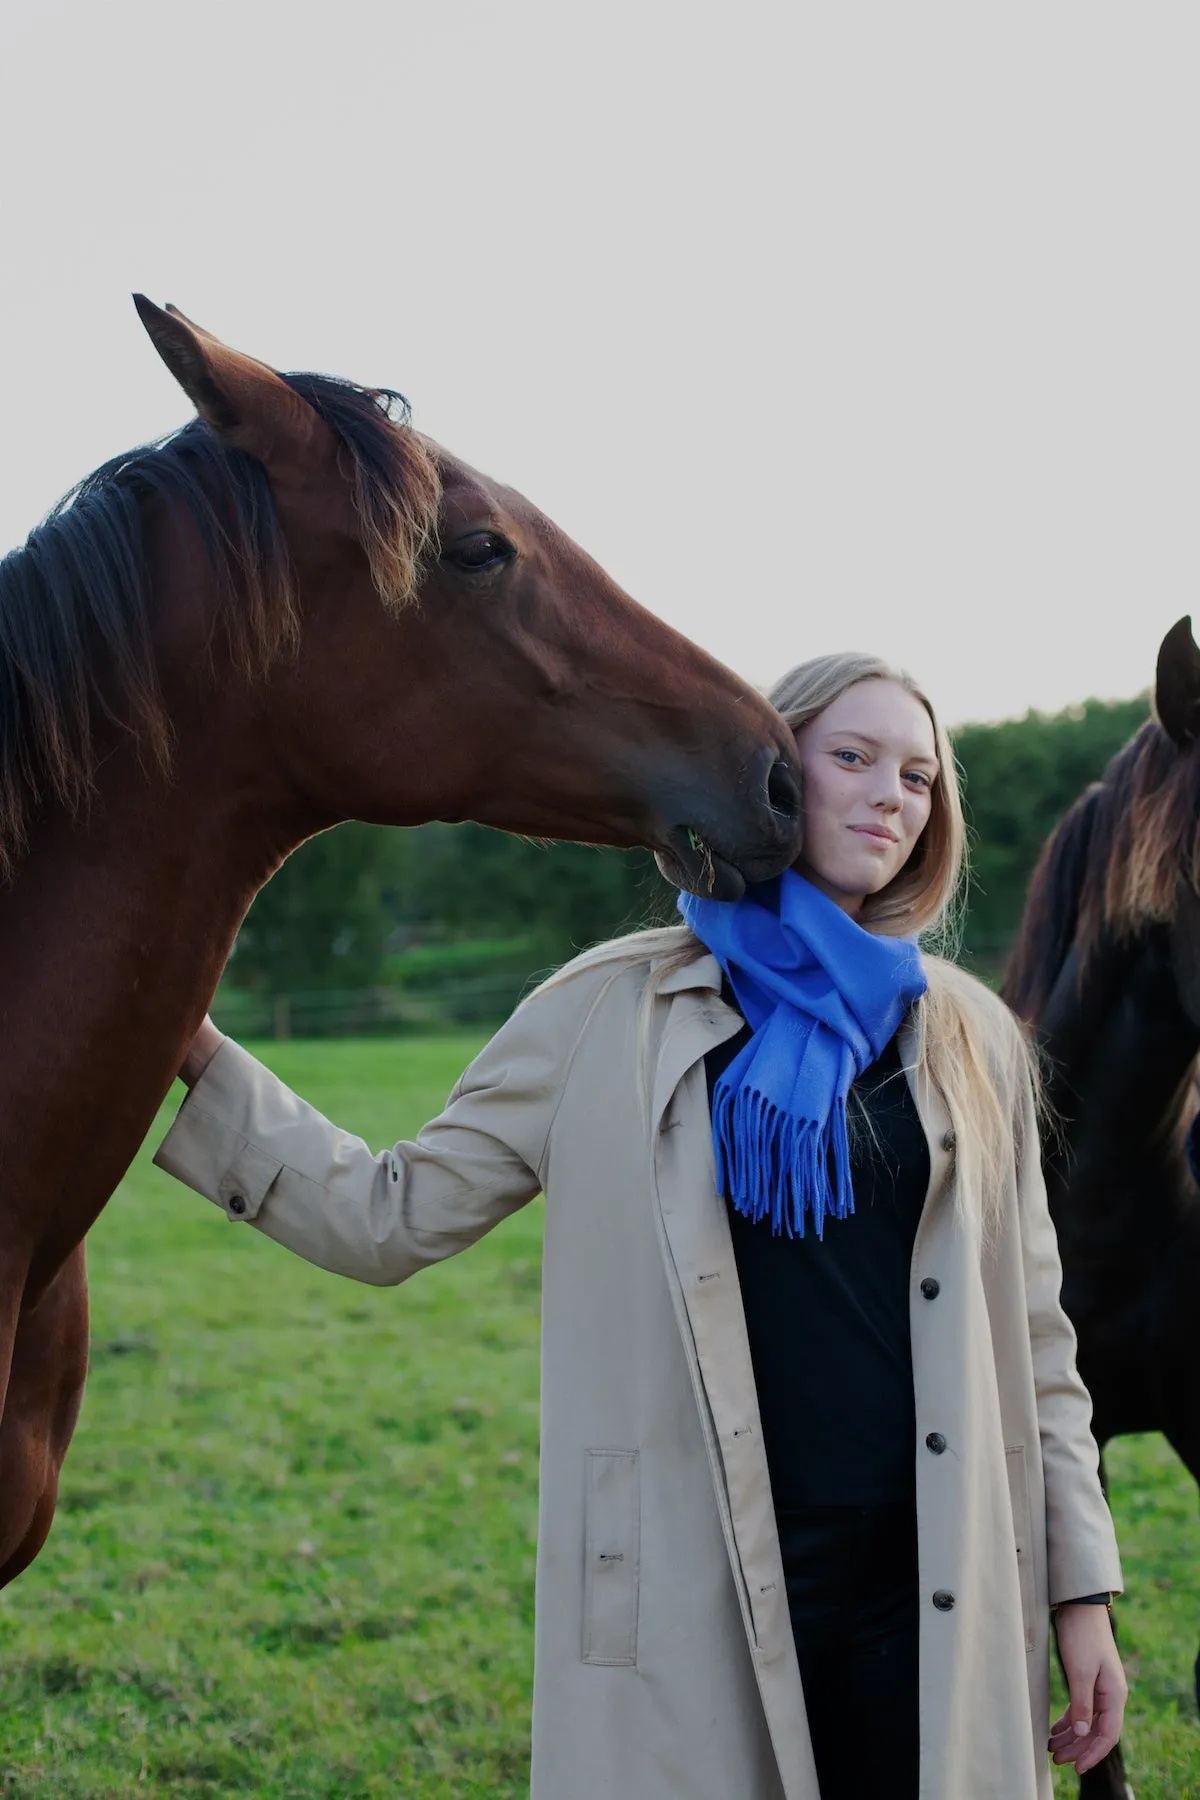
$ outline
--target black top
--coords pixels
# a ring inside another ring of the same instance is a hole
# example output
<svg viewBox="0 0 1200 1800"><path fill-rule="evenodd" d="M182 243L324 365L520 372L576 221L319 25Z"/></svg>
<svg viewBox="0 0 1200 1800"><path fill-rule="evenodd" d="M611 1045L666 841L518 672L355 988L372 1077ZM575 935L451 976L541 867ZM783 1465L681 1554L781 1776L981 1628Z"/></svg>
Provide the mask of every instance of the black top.
<svg viewBox="0 0 1200 1800"><path fill-rule="evenodd" d="M822 1240L810 1228L803 1239L772 1235L769 1221L753 1224L730 1207L730 1218L776 1512L816 1505L878 1505L909 1498L915 1484L915 1419L909 1313L910 1266L915 1235L928 1187L930 1164L926 1140L894 1038L877 1061L853 1084L860 1106L851 1105L850 1142L854 1212L844 1219L826 1218ZM706 1058L710 1102L716 1079L749 1037L749 1026Z"/></svg>

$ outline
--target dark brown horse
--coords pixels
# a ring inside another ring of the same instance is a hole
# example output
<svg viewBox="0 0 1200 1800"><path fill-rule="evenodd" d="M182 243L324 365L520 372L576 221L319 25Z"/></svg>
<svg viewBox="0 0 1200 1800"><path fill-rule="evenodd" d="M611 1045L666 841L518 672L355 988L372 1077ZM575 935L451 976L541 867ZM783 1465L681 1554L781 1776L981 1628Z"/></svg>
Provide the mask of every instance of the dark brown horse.
<svg viewBox="0 0 1200 1800"><path fill-rule="evenodd" d="M200 416L174 437L116 460L86 479L0 568L0 1098L0 1583L23 1569L44 1542L85 1376L87 1321L82 1239L129 1164L207 1007L240 921L256 891L302 839L347 817L392 824L467 818L525 833L654 848L671 877L725 897L787 865L799 844L799 800L793 739L773 711L744 683L631 601L535 507L412 432L399 397L318 376L282 376L139 298L141 321Z"/></svg>
<svg viewBox="0 0 1200 1800"><path fill-rule="evenodd" d="M1188 1124L1197 1111L1193 1080L1200 1043L1200 656L1185 618L1163 640L1157 666L1155 714L1076 803L1047 843L1034 875L1003 993L1015 1010L1034 1026L1047 1055L1049 1099L1061 1126L1048 1134L1044 1166L1064 1267L1063 1302L1077 1330L1079 1369L1094 1399L1094 1430L1101 1447L1117 1434L1162 1431L1200 1481L1200 1366L1195 1325L1200 1299L1200 1194L1185 1151ZM1127 1788L1119 1749L1080 1780L1087 1800L1124 1800Z"/></svg>

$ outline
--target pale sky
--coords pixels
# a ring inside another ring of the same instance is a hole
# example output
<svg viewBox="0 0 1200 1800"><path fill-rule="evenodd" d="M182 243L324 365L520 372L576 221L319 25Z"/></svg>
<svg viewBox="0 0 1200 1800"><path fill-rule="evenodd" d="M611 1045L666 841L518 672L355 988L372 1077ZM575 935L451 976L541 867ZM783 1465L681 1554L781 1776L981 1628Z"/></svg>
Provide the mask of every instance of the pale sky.
<svg viewBox="0 0 1200 1800"><path fill-rule="evenodd" d="M387 0L201 0L0 0L1 549L15 544L64 488L107 456L183 421L189 411L138 325L129 290L175 303L228 341L282 368L316 368L404 390L420 428L541 505L640 599L758 683L808 654L854 646L900 658L928 683L950 721L997 716L1146 687L1162 632L1200 596L1200 265L1198 223L1200 13L1194 5L1006 0L1006 5L709 0Z"/></svg>

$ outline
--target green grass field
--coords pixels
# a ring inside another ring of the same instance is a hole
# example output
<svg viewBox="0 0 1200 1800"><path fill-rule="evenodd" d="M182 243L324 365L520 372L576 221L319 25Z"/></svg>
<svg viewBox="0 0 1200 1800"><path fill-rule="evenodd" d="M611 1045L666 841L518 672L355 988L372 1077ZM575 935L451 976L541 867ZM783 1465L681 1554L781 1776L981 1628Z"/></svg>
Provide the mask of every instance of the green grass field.
<svg viewBox="0 0 1200 1800"><path fill-rule="evenodd" d="M526 1793L536 1489L540 1205L511 1220L471 1253L394 1292L361 1288L306 1267L152 1170L145 1152L92 1236L94 1364L82 1423L67 1466L57 1524L43 1557L0 1600L0 1792L24 1800L124 1800L124 1796L254 1796L266 1800L484 1800ZM1200 1741L1191 1694L1191 1665L1200 1636L1200 1534L1194 1485L1158 1438L1120 1444L1110 1466L1131 1591L1120 1614L1133 1691L1128 1747L1139 1800L1200 1800ZM325 1111L378 1146L410 1131L437 1109L476 1042L462 1039L269 1046L266 1060Z"/></svg>

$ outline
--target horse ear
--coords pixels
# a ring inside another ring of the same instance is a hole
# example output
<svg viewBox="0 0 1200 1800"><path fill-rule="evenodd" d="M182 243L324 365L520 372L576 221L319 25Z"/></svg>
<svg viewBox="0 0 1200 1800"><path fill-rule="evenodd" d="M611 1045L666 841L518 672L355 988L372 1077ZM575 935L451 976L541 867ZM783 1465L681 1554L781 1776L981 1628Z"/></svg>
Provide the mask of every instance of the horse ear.
<svg viewBox="0 0 1200 1800"><path fill-rule="evenodd" d="M277 473L300 473L336 453L336 437L319 416L276 372L263 363L230 348L172 306L164 310L140 294L132 296L140 318L162 360L195 405L197 411L225 443L251 454Z"/></svg>
<svg viewBox="0 0 1200 1800"><path fill-rule="evenodd" d="M1154 701L1155 711L1163 728L1180 749L1188 749L1200 735L1200 652L1193 637L1190 616L1184 616L1171 628L1162 641L1157 661Z"/></svg>

